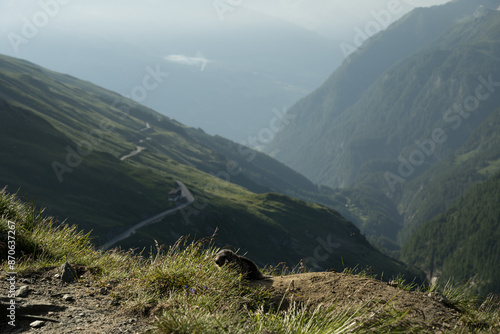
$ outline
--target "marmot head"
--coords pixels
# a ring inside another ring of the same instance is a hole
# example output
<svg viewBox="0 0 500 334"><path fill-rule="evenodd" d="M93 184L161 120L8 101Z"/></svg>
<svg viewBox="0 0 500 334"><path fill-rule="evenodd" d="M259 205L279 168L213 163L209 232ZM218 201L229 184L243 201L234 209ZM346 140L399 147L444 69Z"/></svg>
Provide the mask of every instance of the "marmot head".
<svg viewBox="0 0 500 334"><path fill-rule="evenodd" d="M232 262L232 261L236 255L230 250L226 249L223 249L216 254L215 261L218 266L221 267L221 266L226 264Z"/></svg>

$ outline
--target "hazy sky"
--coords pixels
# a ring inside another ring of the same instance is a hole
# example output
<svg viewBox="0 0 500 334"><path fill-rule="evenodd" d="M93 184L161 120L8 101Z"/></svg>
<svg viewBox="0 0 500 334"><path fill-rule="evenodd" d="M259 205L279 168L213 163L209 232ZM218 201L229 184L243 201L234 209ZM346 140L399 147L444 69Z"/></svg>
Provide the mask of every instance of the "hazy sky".
<svg viewBox="0 0 500 334"><path fill-rule="evenodd" d="M275 109L283 110L323 82L357 46L359 32L378 26L385 27L416 7L444 4L450 0L166 0L0 0L0 53L30 61L58 72L67 73L133 98L133 88L144 79L145 68L161 68L170 75L158 90L151 92L140 102L188 125L202 128L212 134L220 134L237 141L243 140L267 127ZM307 28L327 38L320 38L291 24ZM369 37L383 29L377 28ZM184 98L188 92L192 98Z"/></svg>
<svg viewBox="0 0 500 334"><path fill-rule="evenodd" d="M316 29L326 24L332 29L349 29L349 25L355 25L373 19L372 12L383 10L395 5L402 9L400 14L390 18L394 20L414 7L437 5L445 3L450 0L345 0L341 1L331 0L171 0L37 0L28 1L7 0L0 2L0 32L5 36L10 32L20 32L25 18L32 22L38 20L39 26L58 25L65 25L67 29L78 29L84 24L122 25L124 29L133 26L137 29L158 25L168 26L178 29L204 29L208 25L218 25L231 20L234 13L244 11L248 7L311 29ZM44 16L41 11L49 15Z"/></svg>
<svg viewBox="0 0 500 334"><path fill-rule="evenodd" d="M354 17L365 18L369 18L371 10L379 10L386 9L392 3L404 7L405 12L414 7L423 7L443 4L451 0L340 0L280 0L276 1L256 0L244 2L246 6L264 11L272 15L281 17L297 23L310 21L314 21L314 17L326 12L338 10L339 15L337 19L342 19L342 13L348 13Z"/></svg>

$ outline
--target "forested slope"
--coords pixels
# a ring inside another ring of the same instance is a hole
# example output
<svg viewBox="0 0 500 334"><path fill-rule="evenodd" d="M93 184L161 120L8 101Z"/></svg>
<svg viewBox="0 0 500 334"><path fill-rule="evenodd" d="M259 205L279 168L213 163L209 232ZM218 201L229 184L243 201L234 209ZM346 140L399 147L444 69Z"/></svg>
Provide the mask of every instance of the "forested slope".
<svg viewBox="0 0 500 334"><path fill-rule="evenodd" d="M478 291L484 294L491 292L500 292L500 228L500 172L484 182L476 185L469 190L445 213L440 215L420 226L405 244L402 250L402 259L408 263L414 264L426 272L429 277L437 276L444 280L452 278L456 281L472 279L472 283Z"/></svg>

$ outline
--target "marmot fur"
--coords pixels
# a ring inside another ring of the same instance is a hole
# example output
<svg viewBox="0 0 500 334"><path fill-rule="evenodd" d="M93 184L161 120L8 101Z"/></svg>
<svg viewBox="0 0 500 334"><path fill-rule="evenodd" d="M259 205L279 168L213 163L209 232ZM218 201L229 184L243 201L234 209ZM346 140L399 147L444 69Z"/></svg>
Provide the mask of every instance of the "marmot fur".
<svg viewBox="0 0 500 334"><path fill-rule="evenodd" d="M242 274L244 279L249 280L258 280L270 277L262 274L259 270L257 266L254 262L247 258L236 254L232 251L227 249L223 249L216 254L215 260L216 264L220 267L227 264L235 268Z"/></svg>

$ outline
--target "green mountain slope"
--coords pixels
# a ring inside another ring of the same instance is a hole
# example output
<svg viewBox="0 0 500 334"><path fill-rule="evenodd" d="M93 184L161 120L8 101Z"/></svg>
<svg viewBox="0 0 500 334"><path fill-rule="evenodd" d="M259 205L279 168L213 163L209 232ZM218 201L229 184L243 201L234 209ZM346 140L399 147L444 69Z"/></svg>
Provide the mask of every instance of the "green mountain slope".
<svg viewBox="0 0 500 334"><path fill-rule="evenodd" d="M191 134L193 130L116 94L75 78L49 71L21 60L0 56L0 186L8 185L10 191L20 190L20 194L36 200L37 204L47 207L49 213L91 232L95 242L99 244L143 220L174 206L168 199L168 193L174 186L174 180L181 180L197 199L194 203L159 223L139 230L130 238L124 240L120 245L134 248L152 245L155 239L161 243L172 243L181 235L192 234L199 238L211 235L218 226L218 242L240 248L260 264L276 264L282 261L295 265L303 258L311 269L342 268L343 263L347 266L370 266L387 277L401 272L410 277L411 273L400 263L382 254L370 245L355 226L330 209L276 194L255 194L246 188L265 191L270 188L251 179L248 175L264 173L265 167L257 171L256 163L245 167L245 171L222 153L211 148ZM270 173L262 179L275 179ZM224 173L230 174L230 180L225 180Z"/></svg>
<svg viewBox="0 0 500 334"><path fill-rule="evenodd" d="M353 143L353 126L359 132L363 134L372 119L365 116L368 110L383 112L388 108L408 110L418 95L417 102L421 100L419 94L408 87L408 83L403 84L403 79L411 79L419 87L428 75L427 71L406 68L391 87L379 87L389 96L378 94L367 103L358 102L379 80L385 76L385 72L402 60L430 44L442 33L456 25L456 21L466 14L470 15L481 4L492 5L492 1L473 2L464 0L452 2L443 6L416 9L381 33L364 43L360 51L343 63L321 87L295 104L288 112L296 117L286 127L265 150L315 182L335 187L352 185L354 177L349 164L356 160L358 155L375 154L372 149L384 143L383 138L365 135ZM379 124L368 129L373 130L387 130L392 124L380 116L375 120L387 126L381 129ZM419 74L420 82L417 82L415 72ZM359 118L359 112L366 117ZM391 115L385 115L389 121ZM354 166L356 171L360 166Z"/></svg>
<svg viewBox="0 0 500 334"><path fill-rule="evenodd" d="M454 1L445 5L414 11L365 44L360 52L333 74L323 86L290 109L295 118L276 138L269 148L273 155L316 182L335 187L346 187L339 192L344 196L356 223L371 241L383 248L397 252L398 243L403 242L420 223L445 210L471 185L486 177L467 166L464 145L482 146L481 159L485 165L479 168L494 172L498 167L495 159L488 160L487 156L497 154L493 145L483 145L490 140L479 136L476 130L482 127L490 133L499 128L487 120L500 105L500 34L500 12L488 9L496 4L490 1ZM398 46L405 37L414 44L403 53ZM382 49L390 60L383 64L373 55ZM453 163L445 162L453 152L459 158Z"/></svg>
<svg viewBox="0 0 500 334"><path fill-rule="evenodd" d="M445 280L452 278L456 280L467 280L472 278L476 289L484 294L491 292L500 292L500 245L498 241L500 237L500 172L484 182L476 185L469 190L445 213L421 225L406 243L402 249L402 258L409 263L417 265L431 277L437 276Z"/></svg>

